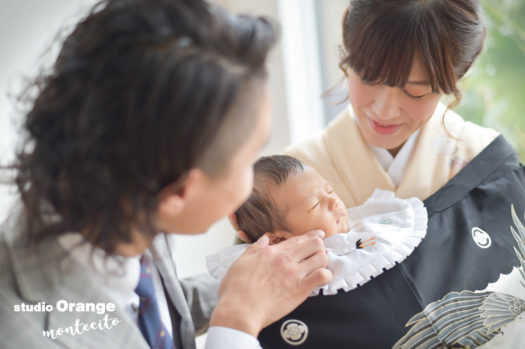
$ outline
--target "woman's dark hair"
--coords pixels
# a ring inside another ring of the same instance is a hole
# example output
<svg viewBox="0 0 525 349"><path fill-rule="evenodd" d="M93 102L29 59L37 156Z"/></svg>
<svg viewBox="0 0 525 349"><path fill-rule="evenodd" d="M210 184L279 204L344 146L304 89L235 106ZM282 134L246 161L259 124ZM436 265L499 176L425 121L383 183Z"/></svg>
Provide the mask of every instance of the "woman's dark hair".
<svg viewBox="0 0 525 349"><path fill-rule="evenodd" d="M451 105L456 105L462 97L456 83L465 74L481 51L485 37L485 28L480 18L479 4L477 0L351 0L343 19L343 46L340 67L345 73L349 67L366 82L383 83L390 86L404 86L409 76L415 56L419 58L429 78L433 92L452 94L457 98Z"/></svg>
<svg viewBox="0 0 525 349"><path fill-rule="evenodd" d="M119 243L130 242L132 227L151 238L159 231L154 222L159 192L168 185L181 183L190 169L200 168L211 177L221 175L229 165L229 159L253 131L266 78L265 60L276 39L276 28L267 19L231 15L203 0L110 0L98 3L65 40L54 66L35 81L32 90L36 91L25 120L27 139L17 155L17 185L23 201L27 218L26 230L30 241L40 241L46 237L70 231L82 232L89 241L112 254Z"/></svg>
<svg viewBox="0 0 525 349"><path fill-rule="evenodd" d="M254 165L254 186L251 194L247 201L235 212L238 228L244 232L254 242L261 236L268 232L274 232L277 230L287 230L285 220L286 212L272 199L271 190L283 184L290 176L302 173L305 170L303 164L297 159L293 157L285 155L273 155L259 158Z"/></svg>

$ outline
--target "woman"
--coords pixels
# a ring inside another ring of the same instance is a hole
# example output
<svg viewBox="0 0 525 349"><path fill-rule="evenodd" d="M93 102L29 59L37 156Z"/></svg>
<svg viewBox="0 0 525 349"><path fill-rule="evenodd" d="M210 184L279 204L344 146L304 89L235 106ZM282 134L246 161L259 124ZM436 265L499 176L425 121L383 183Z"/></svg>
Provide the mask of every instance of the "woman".
<svg viewBox="0 0 525 349"><path fill-rule="evenodd" d="M406 322L427 305L452 291L483 290L506 274L519 278L514 267L520 264L513 251L514 240L509 229L512 223L510 208L513 203L517 212L525 211L525 174L514 150L497 132L467 122L449 109L461 100L457 84L482 50L486 31L479 15L479 3L475 0L352 0L343 18L343 36L344 48L340 66L348 80L350 106L329 125L321 135L291 147L286 151L314 168L330 182L347 207L361 204L377 188L392 190L401 198L416 196L425 201L429 216L427 237L405 261L354 291L337 295L310 298L294 312L262 332L260 339L264 347L281 348L295 341L307 348L319 348L326 344L331 348L389 348L406 333ZM290 336L289 323L303 328L307 336ZM456 97L449 107L440 102L441 97L448 94Z"/></svg>
<svg viewBox="0 0 525 349"><path fill-rule="evenodd" d="M217 294L218 285L204 276L178 281L168 233L195 234L204 232L214 222L236 209L248 196L252 187L254 158L268 137L270 118L266 86L266 57L275 40L275 29L266 19L231 15L208 3L194 0L113 0L99 2L65 39L53 69L37 80L24 125L27 138L19 153L16 167L21 206L0 229L0 291L1 344L2 348L165 348L190 349L195 347L194 335L210 327L207 348L260 348L256 338L259 330L298 305L316 287L331 280L319 232L279 246L268 246L268 240L262 239L236 263L221 285L221 294Z"/></svg>

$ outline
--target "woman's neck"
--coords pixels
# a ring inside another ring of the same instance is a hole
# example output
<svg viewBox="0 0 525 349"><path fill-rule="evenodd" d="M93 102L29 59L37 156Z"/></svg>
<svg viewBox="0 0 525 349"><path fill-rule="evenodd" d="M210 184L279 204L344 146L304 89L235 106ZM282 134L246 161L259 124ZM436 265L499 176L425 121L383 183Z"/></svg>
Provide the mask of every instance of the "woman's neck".
<svg viewBox="0 0 525 349"><path fill-rule="evenodd" d="M387 149L388 152L395 158L397 154L398 154L400 150L406 142L403 143L399 146L395 148L391 149Z"/></svg>

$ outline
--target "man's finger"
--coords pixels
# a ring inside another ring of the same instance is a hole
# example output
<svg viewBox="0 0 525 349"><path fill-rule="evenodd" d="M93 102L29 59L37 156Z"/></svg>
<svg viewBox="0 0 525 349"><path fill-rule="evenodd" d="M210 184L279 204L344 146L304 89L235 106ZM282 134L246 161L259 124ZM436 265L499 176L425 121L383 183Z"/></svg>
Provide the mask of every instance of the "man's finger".
<svg viewBox="0 0 525 349"><path fill-rule="evenodd" d="M329 269L323 268L319 268L314 271L306 276L303 280L302 286L303 286L305 290L309 290L311 292L315 287L319 287L330 282L332 279L332 273Z"/></svg>
<svg viewBox="0 0 525 349"><path fill-rule="evenodd" d="M274 246L284 249L288 250L291 254L292 258L297 261L301 261L321 251L324 251L324 245L320 237L325 235L320 231L312 231L305 234L298 236L293 237L282 242Z"/></svg>
<svg viewBox="0 0 525 349"><path fill-rule="evenodd" d="M303 260L300 267L301 269L304 273L304 275L307 275L320 268L326 268L328 264L328 258L326 255L325 251L323 250Z"/></svg>
<svg viewBox="0 0 525 349"><path fill-rule="evenodd" d="M250 245L248 249L252 251L252 252L256 252L256 251L265 247L269 245L269 240L268 236L264 235L262 235L256 242Z"/></svg>

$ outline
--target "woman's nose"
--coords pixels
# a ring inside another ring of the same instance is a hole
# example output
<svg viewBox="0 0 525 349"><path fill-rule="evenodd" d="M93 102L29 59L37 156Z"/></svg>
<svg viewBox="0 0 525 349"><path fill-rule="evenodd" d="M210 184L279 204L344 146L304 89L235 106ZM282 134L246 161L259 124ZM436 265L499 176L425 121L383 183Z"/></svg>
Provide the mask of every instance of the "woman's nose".
<svg viewBox="0 0 525 349"><path fill-rule="evenodd" d="M376 117L380 120L376 121L386 121L394 119L398 117L400 113L399 96L399 89L396 87L392 87L383 85L377 91L372 107Z"/></svg>

